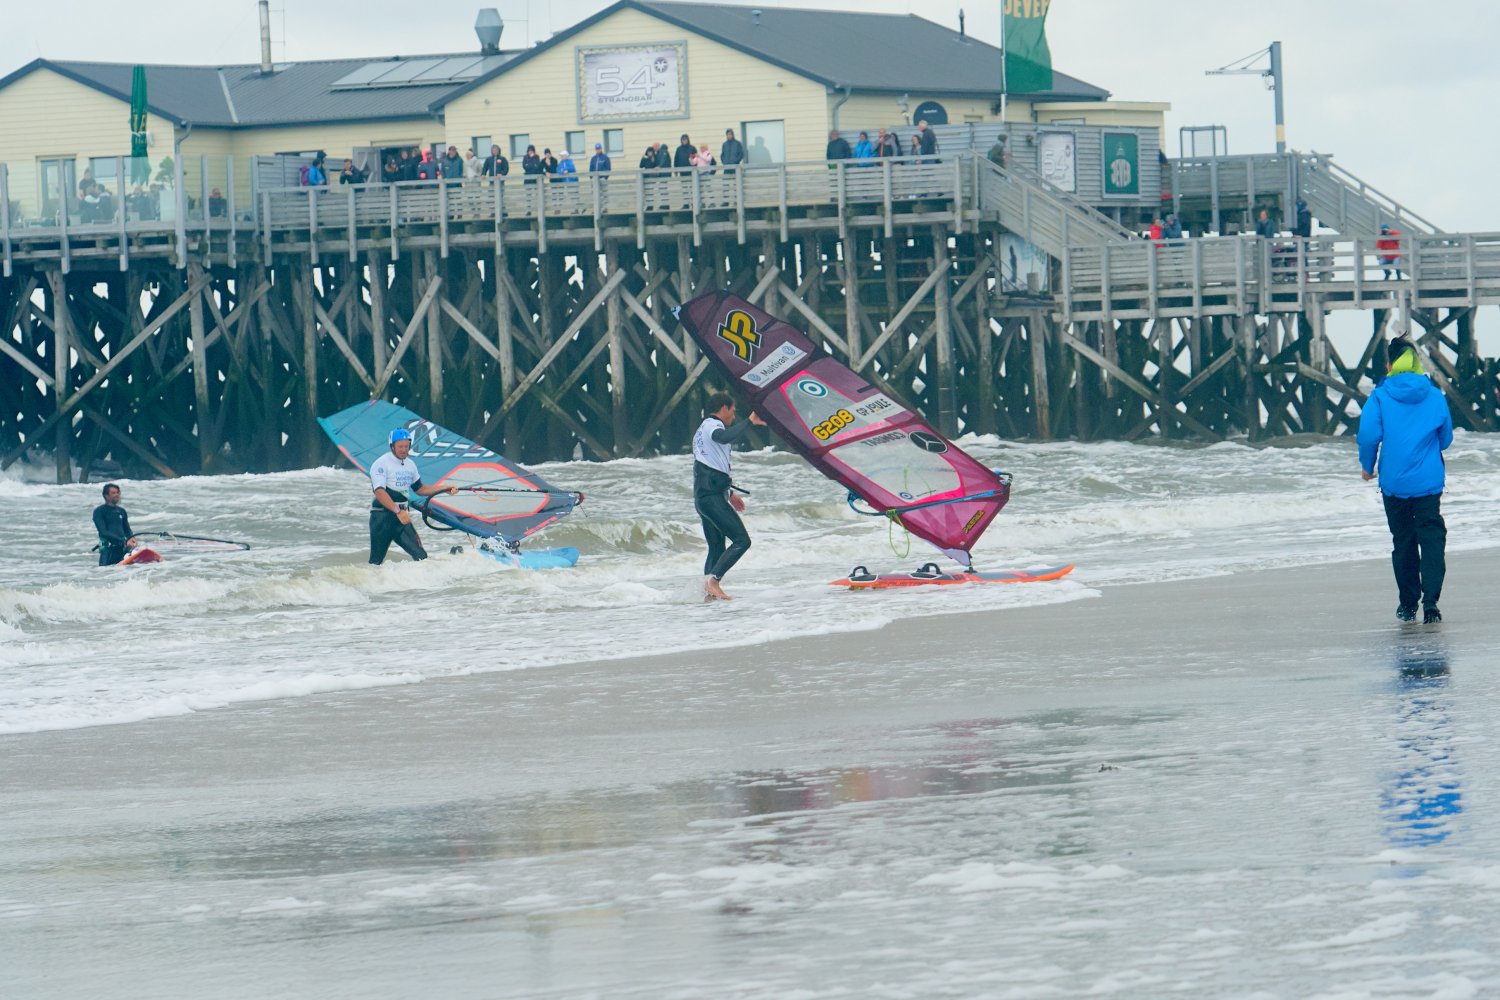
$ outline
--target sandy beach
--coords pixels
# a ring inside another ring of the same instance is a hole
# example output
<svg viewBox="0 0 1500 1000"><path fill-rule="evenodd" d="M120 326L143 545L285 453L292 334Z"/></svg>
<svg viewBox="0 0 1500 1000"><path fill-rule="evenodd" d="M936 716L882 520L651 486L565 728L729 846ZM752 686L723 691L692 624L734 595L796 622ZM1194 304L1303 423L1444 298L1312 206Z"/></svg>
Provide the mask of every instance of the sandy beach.
<svg viewBox="0 0 1500 1000"><path fill-rule="evenodd" d="M1397 995L1478 995L1500 986L1489 911L1496 885L1494 678L1500 623L1487 606L1500 578L1488 553L1452 553L1442 626L1397 626L1388 564L1374 561L1109 589L1074 603L902 621L882 629L719 650L451 678L416 685L260 703L137 724L0 738L0 947L15 997L755 996L1313 995L1360 989ZM724 608L724 628L751 627L753 607ZM420 656L473 656L437 645Z"/></svg>

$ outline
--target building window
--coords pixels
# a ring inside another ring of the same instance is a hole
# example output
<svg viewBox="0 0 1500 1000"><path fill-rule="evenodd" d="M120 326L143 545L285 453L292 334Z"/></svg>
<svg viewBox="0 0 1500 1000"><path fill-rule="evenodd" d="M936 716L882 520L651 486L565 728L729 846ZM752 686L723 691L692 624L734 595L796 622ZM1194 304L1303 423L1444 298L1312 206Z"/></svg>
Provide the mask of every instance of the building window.
<svg viewBox="0 0 1500 1000"><path fill-rule="evenodd" d="M528 133L514 134L510 135L511 158L519 160L524 155L527 148L531 143L530 137Z"/></svg>
<svg viewBox="0 0 1500 1000"><path fill-rule="evenodd" d="M565 133L565 149L571 153L576 155L581 154L584 149L586 140L585 132L581 131L569 131Z"/></svg>
<svg viewBox="0 0 1500 1000"><path fill-rule="evenodd" d="M624 155L624 129L605 129L603 135L603 143L605 151L611 157Z"/></svg>
<svg viewBox="0 0 1500 1000"><path fill-rule="evenodd" d="M118 162L116 157L96 157L90 159L89 166L93 177L96 181L111 187L118 174L117 170Z"/></svg>
<svg viewBox="0 0 1500 1000"><path fill-rule="evenodd" d="M489 135L471 137L471 147L477 157L483 158L489 155L491 145L493 144L493 138Z"/></svg>
<svg viewBox="0 0 1500 1000"><path fill-rule="evenodd" d="M783 120L743 121L741 132L747 152L747 165L755 166L785 162L785 129Z"/></svg>

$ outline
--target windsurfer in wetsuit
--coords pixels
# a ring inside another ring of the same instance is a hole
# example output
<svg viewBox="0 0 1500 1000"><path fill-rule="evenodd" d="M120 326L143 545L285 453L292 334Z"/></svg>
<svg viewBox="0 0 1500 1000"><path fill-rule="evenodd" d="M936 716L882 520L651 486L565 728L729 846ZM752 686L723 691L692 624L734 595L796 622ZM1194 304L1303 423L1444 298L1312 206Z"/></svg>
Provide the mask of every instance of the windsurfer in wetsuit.
<svg viewBox="0 0 1500 1000"><path fill-rule="evenodd" d="M736 404L727 392L709 395L705 405L706 416L693 437L695 507L700 516L708 548L705 570L704 590L708 599L731 599L719 583L723 577L749 549L751 541L739 514L746 507L742 498L731 490L731 446L745 436L750 425L765 426L765 422L753 411L748 420L736 422Z"/></svg>
<svg viewBox="0 0 1500 1000"><path fill-rule="evenodd" d="M406 490L424 497L444 492L452 495L458 492L456 487L429 486L422 483L415 463L408 458L412 443L412 434L405 428L395 428L389 435L390 452L373 462L369 472L374 496L370 516L370 565L382 564L391 543L395 542L415 560L427 559L427 554L411 521Z"/></svg>
<svg viewBox="0 0 1500 1000"><path fill-rule="evenodd" d="M137 542L130 527L127 511L120 505L121 492L120 487L113 483L103 485L102 494L105 502L94 509L92 517L99 540L99 566L107 566L117 564L123 561L128 551L137 547Z"/></svg>

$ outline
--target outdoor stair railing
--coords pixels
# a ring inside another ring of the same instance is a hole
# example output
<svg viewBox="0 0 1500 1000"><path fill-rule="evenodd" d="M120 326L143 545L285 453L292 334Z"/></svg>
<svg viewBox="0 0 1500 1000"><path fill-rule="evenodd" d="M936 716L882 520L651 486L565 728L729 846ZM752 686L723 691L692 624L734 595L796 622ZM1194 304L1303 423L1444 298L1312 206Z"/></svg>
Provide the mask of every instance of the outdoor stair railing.
<svg viewBox="0 0 1500 1000"><path fill-rule="evenodd" d="M1480 234L1402 234L1394 248L1378 246L1380 235L1269 239L1241 236L1071 247L1065 254L1060 306L1065 318L1301 312L1310 307L1358 309L1386 308L1404 304L1416 309L1500 303L1500 233Z"/></svg>
<svg viewBox="0 0 1500 1000"><path fill-rule="evenodd" d="M1316 218L1327 226L1343 233L1377 232L1381 224L1390 224L1404 233L1414 232L1431 233L1438 231L1438 227L1411 209L1375 188L1335 163L1330 156L1314 152L1298 156L1298 175L1300 191Z"/></svg>
<svg viewBox="0 0 1500 1000"><path fill-rule="evenodd" d="M1135 234L1073 196L1025 179L1015 172L1002 169L987 159L976 158L980 195L978 200L982 212L990 215L1004 227L1055 258L1062 259L1066 248L1074 245L1120 243L1138 239Z"/></svg>

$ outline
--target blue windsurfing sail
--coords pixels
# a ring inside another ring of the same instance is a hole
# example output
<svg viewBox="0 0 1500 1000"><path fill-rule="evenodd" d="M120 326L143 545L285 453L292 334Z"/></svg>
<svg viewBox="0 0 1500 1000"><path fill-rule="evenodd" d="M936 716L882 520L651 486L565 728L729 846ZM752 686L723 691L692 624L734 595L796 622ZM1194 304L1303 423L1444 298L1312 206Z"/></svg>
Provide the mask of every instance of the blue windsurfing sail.
<svg viewBox="0 0 1500 1000"><path fill-rule="evenodd" d="M581 493L558 490L535 473L401 406L377 400L355 405L317 422L354 466L367 473L372 463L388 451L389 433L400 426L412 432L411 459L417 464L423 483L459 487L458 494L408 498L433 527L459 530L481 538L497 538L511 545L568 515L584 499Z"/></svg>

